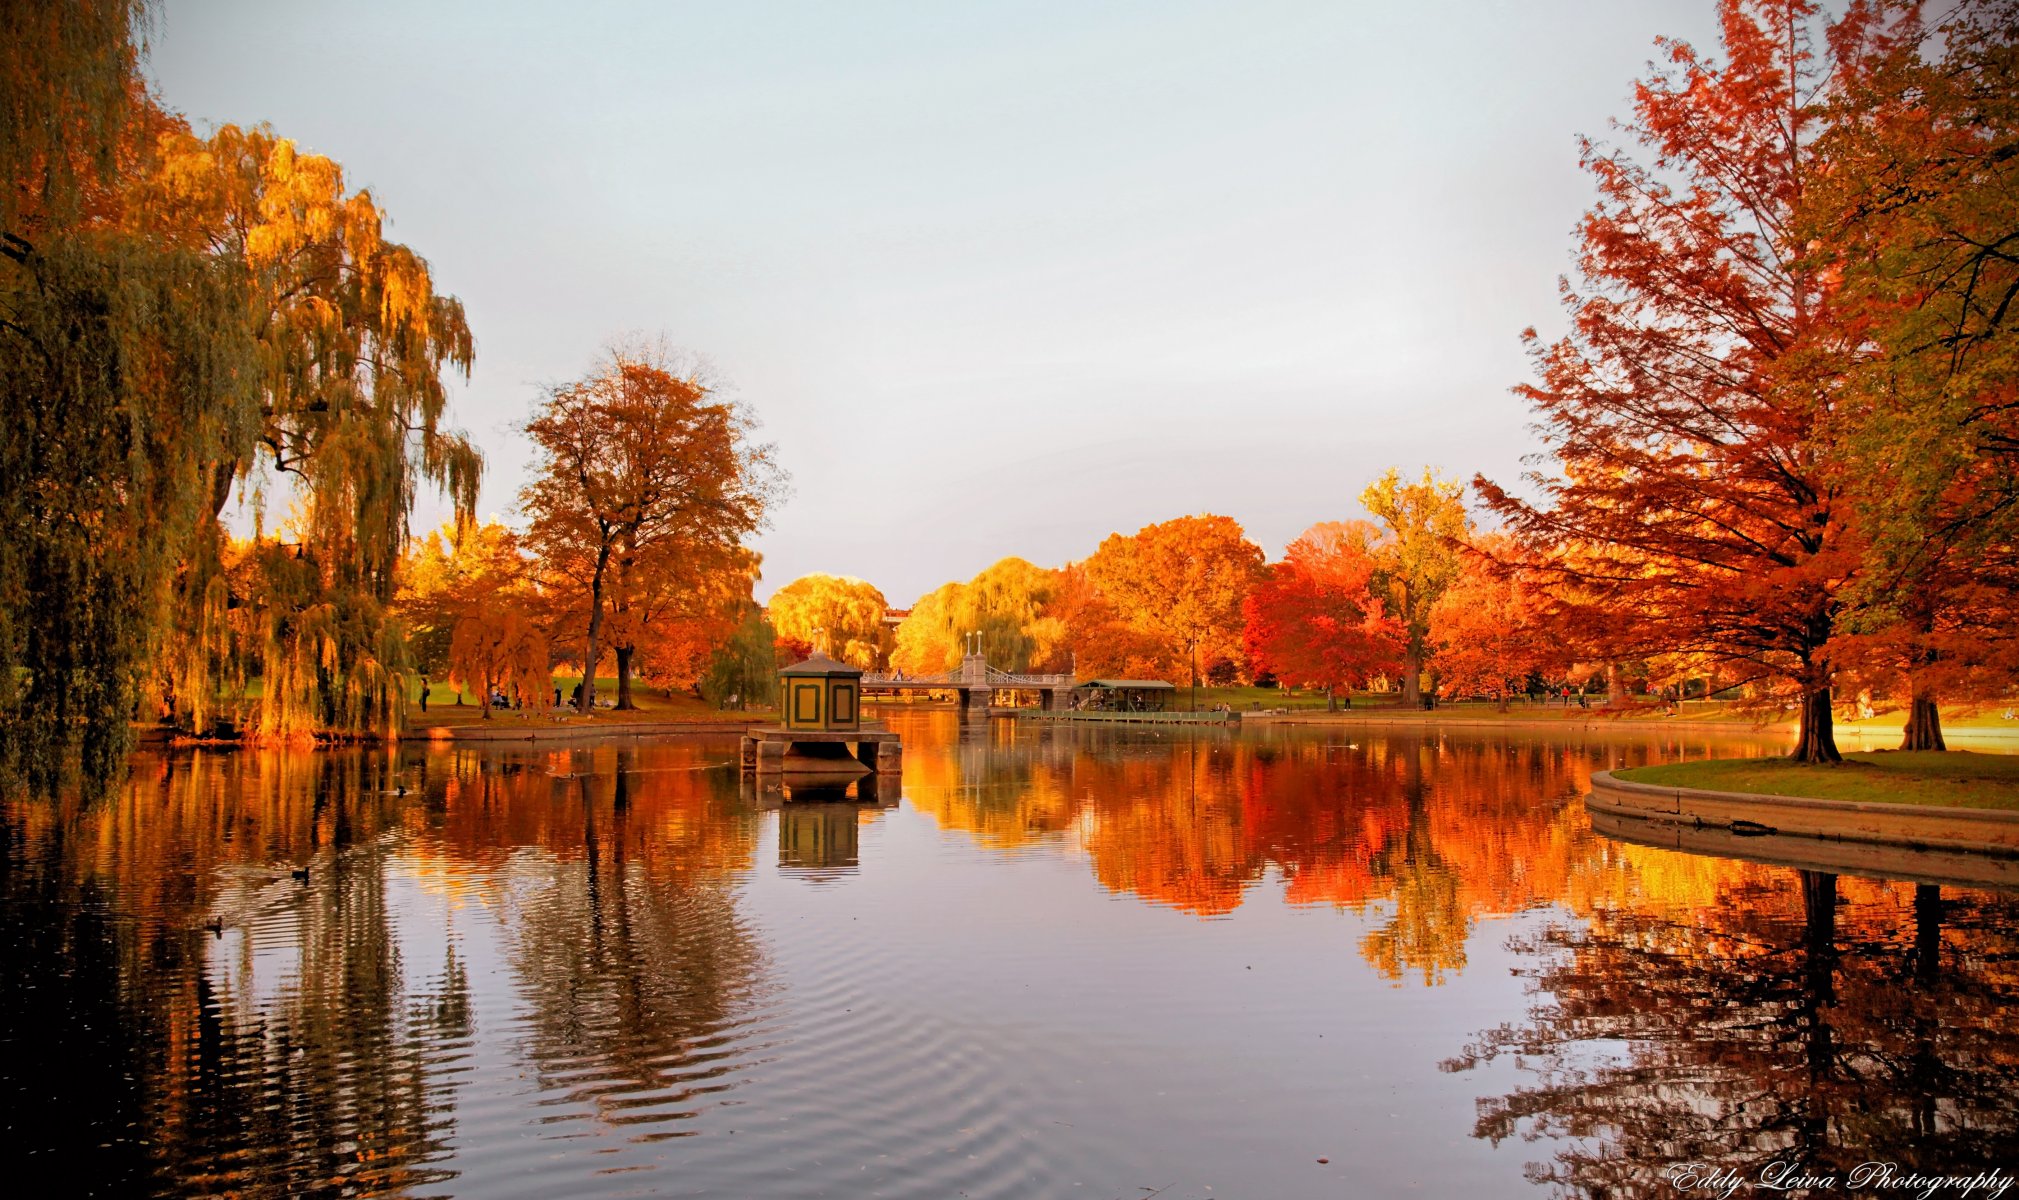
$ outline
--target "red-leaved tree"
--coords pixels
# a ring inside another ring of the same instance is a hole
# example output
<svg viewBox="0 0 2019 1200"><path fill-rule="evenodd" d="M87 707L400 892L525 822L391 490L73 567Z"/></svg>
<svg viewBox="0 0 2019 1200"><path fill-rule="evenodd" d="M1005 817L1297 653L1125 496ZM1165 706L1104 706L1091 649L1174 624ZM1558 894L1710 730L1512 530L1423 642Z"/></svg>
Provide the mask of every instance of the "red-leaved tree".
<svg viewBox="0 0 2019 1200"><path fill-rule="evenodd" d="M1813 149L1827 77L1816 6L1806 0L1726 0L1720 11L1725 62L1715 62L1680 41L1661 42L1671 65L1637 86L1634 118L1620 130L1649 154L1643 162L1610 145L1584 140L1581 163L1595 180L1600 198L1581 223L1580 285L1562 287L1571 330L1552 344L1528 334L1540 379L1517 389L1536 409L1556 467L1530 473L1537 500L1516 495L1481 477L1475 486L1558 586L1556 616L1592 632L1607 660L1690 652L1736 667L1739 677L1800 697L1799 761L1837 761L1832 725L1833 635L1862 558L1848 505L1830 468L1826 433L1845 340L1792 222L1815 167Z"/></svg>
<svg viewBox="0 0 2019 1200"><path fill-rule="evenodd" d="M1369 523L1356 521L1316 524L1287 547L1283 561L1272 565L1244 603L1244 641L1251 666L1293 685L1323 687L1332 704L1337 690L1401 669L1406 635L1400 623L1386 614L1371 585L1379 564L1372 548L1381 535Z"/></svg>

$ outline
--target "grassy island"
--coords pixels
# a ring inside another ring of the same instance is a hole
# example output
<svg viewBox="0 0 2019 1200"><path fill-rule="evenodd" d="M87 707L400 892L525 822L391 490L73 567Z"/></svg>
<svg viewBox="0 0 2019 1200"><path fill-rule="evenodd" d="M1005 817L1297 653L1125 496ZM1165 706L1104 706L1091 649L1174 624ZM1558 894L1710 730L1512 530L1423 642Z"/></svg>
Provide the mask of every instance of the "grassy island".
<svg viewBox="0 0 2019 1200"><path fill-rule="evenodd" d="M1880 751L1848 754L1838 765L1805 764L1786 759L1711 759L1614 771L1621 780L1661 786L1847 801L2019 810L2019 755L1980 754L1961 751L1933 752Z"/></svg>

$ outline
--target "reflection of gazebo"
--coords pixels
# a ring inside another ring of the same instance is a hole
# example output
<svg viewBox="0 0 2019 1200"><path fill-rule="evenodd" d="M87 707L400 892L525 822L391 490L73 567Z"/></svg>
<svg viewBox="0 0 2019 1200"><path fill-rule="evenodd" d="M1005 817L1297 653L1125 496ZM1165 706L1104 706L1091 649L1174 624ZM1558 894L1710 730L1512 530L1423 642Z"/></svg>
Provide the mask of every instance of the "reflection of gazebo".
<svg viewBox="0 0 2019 1200"><path fill-rule="evenodd" d="M1077 707L1105 711L1142 712L1166 710L1176 690L1175 684L1162 680L1120 679L1097 679L1080 683L1074 688L1080 697Z"/></svg>
<svg viewBox="0 0 2019 1200"><path fill-rule="evenodd" d="M780 815L778 828L779 866L783 870L818 880L857 869L859 849L858 826L863 809L856 804L815 802L786 805Z"/></svg>

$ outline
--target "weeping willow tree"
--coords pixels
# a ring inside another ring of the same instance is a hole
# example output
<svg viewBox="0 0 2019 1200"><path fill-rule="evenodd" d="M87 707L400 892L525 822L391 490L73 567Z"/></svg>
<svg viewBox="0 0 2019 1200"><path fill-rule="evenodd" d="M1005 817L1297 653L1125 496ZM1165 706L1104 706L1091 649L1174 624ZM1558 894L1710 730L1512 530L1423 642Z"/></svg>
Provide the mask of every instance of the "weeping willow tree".
<svg viewBox="0 0 2019 1200"><path fill-rule="evenodd" d="M48 781L74 760L98 780L118 771L145 667L157 654L188 545L214 514L203 504L205 468L226 447L250 447L257 420L257 398L243 370L255 346L244 264L135 234L124 225L124 185L149 168L151 136L165 125L135 83L137 3L79 0L59 5L6 5L0 13L0 339L0 564L0 753L9 768Z"/></svg>
<svg viewBox="0 0 2019 1200"><path fill-rule="evenodd" d="M260 427L249 451L219 456L209 464L205 490L215 523L238 483L250 482L260 500L271 487L291 501L287 552L257 554L242 597L244 646L264 684L255 728L269 738L392 732L403 718L406 669L403 641L387 614L418 488L429 483L448 493L462 522L473 510L482 458L463 436L446 428L445 369L469 373L475 346L460 302L435 293L426 260L383 235L384 214L367 191L347 192L339 165L264 130L226 126L205 140L180 129L159 139L159 166L145 183L142 211L154 235L222 261L241 264L250 281L247 299L261 330L252 367L260 399ZM183 582L176 639L164 664L178 717L196 721L217 680L205 674L219 648L202 636L219 601L220 557L200 547Z"/></svg>
<svg viewBox="0 0 2019 1200"><path fill-rule="evenodd" d="M427 483L449 492L461 516L472 509L481 459L464 438L445 428L445 368L469 370L474 346L459 303L435 293L424 259L383 237L383 214L368 193L346 191L339 167L265 131L226 127L203 139L149 100L136 72L146 5L135 0L68 0L58 5L0 5L0 478L0 759L45 781L74 761L101 782L118 772L141 697L151 688L189 725L206 721L223 671L242 660L266 679L257 728L269 735L388 729L401 718L403 646L385 610L416 489ZM229 572L220 515L237 482L285 493L297 546L257 549Z"/></svg>

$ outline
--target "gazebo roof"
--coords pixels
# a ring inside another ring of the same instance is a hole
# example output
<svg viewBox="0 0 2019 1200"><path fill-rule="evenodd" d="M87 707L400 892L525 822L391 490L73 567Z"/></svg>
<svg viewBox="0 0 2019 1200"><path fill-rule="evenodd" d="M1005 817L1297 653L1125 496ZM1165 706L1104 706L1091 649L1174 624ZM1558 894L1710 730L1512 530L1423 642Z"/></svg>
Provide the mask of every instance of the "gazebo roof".
<svg viewBox="0 0 2019 1200"><path fill-rule="evenodd" d="M1115 679L1096 679L1082 682L1075 686L1079 688L1099 688L1113 690L1175 690L1175 685L1166 680Z"/></svg>

